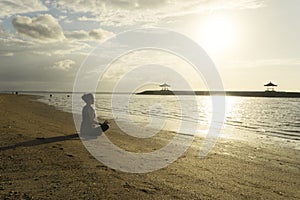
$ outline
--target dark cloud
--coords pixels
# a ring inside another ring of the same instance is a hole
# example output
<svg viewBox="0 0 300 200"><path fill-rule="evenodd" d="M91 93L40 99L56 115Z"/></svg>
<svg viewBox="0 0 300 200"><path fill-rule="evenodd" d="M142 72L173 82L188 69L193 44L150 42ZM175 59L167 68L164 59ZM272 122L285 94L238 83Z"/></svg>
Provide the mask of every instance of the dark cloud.
<svg viewBox="0 0 300 200"><path fill-rule="evenodd" d="M113 35L114 35L114 33L101 29L94 29L88 32L88 31L81 30L79 31L66 32L64 33L66 37L66 38L76 40L102 40L107 38Z"/></svg>
<svg viewBox="0 0 300 200"><path fill-rule="evenodd" d="M20 34L26 37L29 37L42 42L50 42L63 40L65 38L61 27L58 23L55 18L48 14L44 14L46 15L41 15L35 18L31 18L26 16L16 16L13 20L12 22L14 27L17 31Z"/></svg>

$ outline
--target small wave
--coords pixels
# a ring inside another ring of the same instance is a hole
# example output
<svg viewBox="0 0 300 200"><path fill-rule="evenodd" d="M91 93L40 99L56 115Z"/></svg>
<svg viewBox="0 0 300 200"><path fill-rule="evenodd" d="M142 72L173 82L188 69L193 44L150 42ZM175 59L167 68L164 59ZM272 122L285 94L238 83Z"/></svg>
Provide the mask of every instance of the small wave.
<svg viewBox="0 0 300 200"><path fill-rule="evenodd" d="M235 124L242 124L243 122L242 121L230 120L226 120L227 122Z"/></svg>
<svg viewBox="0 0 300 200"><path fill-rule="evenodd" d="M286 133L281 131L266 131L266 133L269 133L278 135L292 137L299 138L300 140L300 136L297 134Z"/></svg>
<svg viewBox="0 0 300 200"><path fill-rule="evenodd" d="M298 133L298 136L300 136L300 131L298 130L294 130L284 129L279 130L282 131L292 133Z"/></svg>

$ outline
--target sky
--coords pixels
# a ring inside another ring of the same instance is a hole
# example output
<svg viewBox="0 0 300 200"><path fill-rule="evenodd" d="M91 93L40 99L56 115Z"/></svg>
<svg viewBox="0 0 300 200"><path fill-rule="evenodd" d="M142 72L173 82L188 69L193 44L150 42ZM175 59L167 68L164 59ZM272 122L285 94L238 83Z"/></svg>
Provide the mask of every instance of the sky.
<svg viewBox="0 0 300 200"><path fill-rule="evenodd" d="M104 67L107 58L117 54L127 45L134 42L134 38L129 39L125 44L110 40L123 32L141 28L161 28L178 32L198 44L208 55L215 65L221 78L225 90L251 90L260 91L265 89L263 85L271 81L277 84L279 91L300 91L300 11L300 0L184 0L76 0L72 1L62 0L0 0L0 90L20 90L72 91L78 70L84 65L86 60L93 58L94 65L89 68L91 73ZM144 50L130 52L114 61L99 81L98 91L112 91L118 83L127 84L140 83L136 87L140 89L158 89L157 83L167 82L171 85L171 89L179 89L180 85L178 77L171 74L164 66L168 67L182 75L195 90L207 90L205 78L196 73L190 65L177 56L164 51ZM105 43L111 46L104 51L95 53L93 50ZM144 66L143 70L136 70L139 66Z"/></svg>

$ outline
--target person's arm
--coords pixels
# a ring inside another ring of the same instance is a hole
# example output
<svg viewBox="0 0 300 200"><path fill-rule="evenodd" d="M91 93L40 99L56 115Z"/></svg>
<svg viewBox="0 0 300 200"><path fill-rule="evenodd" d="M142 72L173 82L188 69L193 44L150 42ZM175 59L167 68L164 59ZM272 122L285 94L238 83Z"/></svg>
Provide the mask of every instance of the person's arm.
<svg viewBox="0 0 300 200"><path fill-rule="evenodd" d="M107 124L109 123L105 120L103 123L99 123L96 119L96 117L94 109L91 107L89 110L89 115L90 123L93 124L98 125Z"/></svg>
<svg viewBox="0 0 300 200"><path fill-rule="evenodd" d="M103 123L99 123L99 125L108 124L108 121L106 119Z"/></svg>
<svg viewBox="0 0 300 200"><path fill-rule="evenodd" d="M91 107L90 106L89 113L89 120L91 124L98 124L98 123L95 119L95 112L93 108Z"/></svg>

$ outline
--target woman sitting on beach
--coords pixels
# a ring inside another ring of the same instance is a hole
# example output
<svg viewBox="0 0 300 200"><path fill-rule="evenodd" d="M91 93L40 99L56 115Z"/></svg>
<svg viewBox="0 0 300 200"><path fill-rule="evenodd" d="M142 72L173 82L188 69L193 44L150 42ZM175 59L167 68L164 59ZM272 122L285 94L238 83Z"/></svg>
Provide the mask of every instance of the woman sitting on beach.
<svg viewBox="0 0 300 200"><path fill-rule="evenodd" d="M109 127L106 120L104 123L98 123L95 119L96 116L93 107L90 105L94 104L94 96L90 93L82 96L82 98L85 102L87 104L83 107L82 112L82 121L80 129L80 132L81 136L95 136L95 137L99 136L105 131L109 128Z"/></svg>

